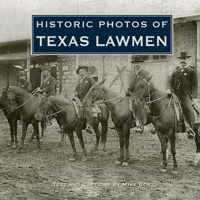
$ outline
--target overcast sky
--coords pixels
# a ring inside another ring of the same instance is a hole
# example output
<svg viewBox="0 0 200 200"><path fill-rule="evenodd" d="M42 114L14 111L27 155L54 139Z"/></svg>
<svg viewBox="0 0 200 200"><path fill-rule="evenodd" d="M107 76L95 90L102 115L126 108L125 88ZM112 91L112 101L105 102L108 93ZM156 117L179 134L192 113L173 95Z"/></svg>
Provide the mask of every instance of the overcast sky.
<svg viewBox="0 0 200 200"><path fill-rule="evenodd" d="M34 14L87 14L154 14L172 14L175 16L184 16L195 15L200 14L200 0L0 0L0 42L4 41L20 39L29 38L31 37L31 15Z"/></svg>

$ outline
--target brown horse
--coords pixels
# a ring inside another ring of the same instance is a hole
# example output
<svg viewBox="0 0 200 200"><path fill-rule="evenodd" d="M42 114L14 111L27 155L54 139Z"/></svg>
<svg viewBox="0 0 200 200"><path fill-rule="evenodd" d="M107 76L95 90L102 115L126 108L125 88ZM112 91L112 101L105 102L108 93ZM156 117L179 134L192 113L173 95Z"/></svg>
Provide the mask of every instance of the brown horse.
<svg viewBox="0 0 200 200"><path fill-rule="evenodd" d="M122 97L120 96L108 89L103 86L104 81L101 82L96 84L92 86L85 97L83 101L84 105L89 106L90 106L97 101L102 100L104 101L102 101L107 107L110 110L112 119L119 136L120 150L120 156L116 163L118 164L122 164L122 166L126 166L128 165L129 155L129 143L130 129L134 123L134 119L131 110L130 112L129 102L129 98L127 97Z"/></svg>
<svg viewBox="0 0 200 200"><path fill-rule="evenodd" d="M84 161L88 153L87 152L84 143L83 137L82 135L82 131L85 127L85 119L83 115L83 107L79 107L79 113L77 113L76 109L72 100L63 97L57 96L51 96L49 97L43 97L35 112L34 116L37 121L41 121L45 119L49 116L52 118L53 117L56 119L61 128L61 132L62 140L63 141L65 136L68 135L73 151L73 156L70 160L74 161L76 159L77 153L75 145L74 137L73 132L75 131L77 135L84 154Z"/></svg>
<svg viewBox="0 0 200 200"><path fill-rule="evenodd" d="M136 74L132 74L132 79L130 83L130 87L129 87L132 92L133 97L135 106L137 107L137 102L146 102L149 106L151 117L151 121L154 125L160 141L162 154L163 156L162 171L166 171L167 163L167 151L168 141L170 142L171 148L171 153L173 157L173 169L175 173L177 169L176 152L175 144L177 123L177 118L173 102L174 100L172 96L168 96L167 93L159 91L154 85L151 80L150 74L146 70L141 70ZM141 119L139 112L135 113L137 118Z"/></svg>
<svg viewBox="0 0 200 200"><path fill-rule="evenodd" d="M11 113L8 112L8 105L9 107L6 94L6 89L3 89L3 91L0 98L0 110L1 108L8 122L10 130L10 135L11 139L9 143L8 142L8 146L11 146L12 148L16 148L18 143L17 134L17 121L20 120L20 114L19 110L15 111Z"/></svg>
<svg viewBox="0 0 200 200"><path fill-rule="evenodd" d="M21 145L19 146L19 150L23 148L28 126L30 124L32 124L34 131L33 135L31 137L36 136L38 148L40 149L40 143L39 128L38 123L35 119L34 116L36 109L38 106L40 102L40 97L36 95L33 95L29 93L23 89L14 86L10 86L5 92L5 96L4 97L7 102L6 104L7 108L6 111L8 116L12 116L13 113L19 113L18 119L19 118L20 118L22 122L22 132ZM45 128L45 123L41 123L42 129L42 135ZM15 137L17 138L16 133L17 125L13 128L15 133Z"/></svg>

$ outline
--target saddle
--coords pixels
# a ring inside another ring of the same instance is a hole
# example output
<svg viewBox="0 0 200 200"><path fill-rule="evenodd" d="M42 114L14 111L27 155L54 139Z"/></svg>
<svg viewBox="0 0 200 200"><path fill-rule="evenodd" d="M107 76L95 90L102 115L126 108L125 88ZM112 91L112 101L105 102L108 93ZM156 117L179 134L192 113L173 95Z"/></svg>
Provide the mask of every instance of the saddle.
<svg viewBox="0 0 200 200"><path fill-rule="evenodd" d="M83 105L79 98L73 98L72 101L75 109L76 115L77 113L78 118L82 118L84 117L83 114L82 109L83 111L82 107L83 109ZM95 105L91 106L91 109L93 117L97 117L102 114L100 106L97 104L93 104Z"/></svg>
<svg viewBox="0 0 200 200"><path fill-rule="evenodd" d="M185 123L187 123L187 122L184 117L184 116L180 102L177 96L173 93L172 96L173 99L173 103L177 119L178 120L178 124L179 128L181 127L182 130L186 128L182 128L185 127ZM200 124L200 99L193 99L193 103L192 105L194 113L195 119L195 124Z"/></svg>
<svg viewBox="0 0 200 200"><path fill-rule="evenodd" d="M75 111L76 114L79 119L82 118L83 118L83 112L81 112L82 103L79 98L74 97L72 100L72 101Z"/></svg>

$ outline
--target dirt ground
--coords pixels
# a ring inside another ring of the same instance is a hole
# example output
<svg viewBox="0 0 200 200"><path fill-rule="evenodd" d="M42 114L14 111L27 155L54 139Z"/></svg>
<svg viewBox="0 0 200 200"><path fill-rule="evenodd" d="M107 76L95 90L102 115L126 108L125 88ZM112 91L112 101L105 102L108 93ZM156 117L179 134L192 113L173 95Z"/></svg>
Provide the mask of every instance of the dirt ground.
<svg viewBox="0 0 200 200"><path fill-rule="evenodd" d="M32 144L27 141L23 152L19 153L14 149L6 146L9 139L9 132L8 125L5 120L0 120L0 200L59 200L104 199L108 200L112 199L149 200L195 200L200 199L200 167L190 166L195 152L195 146L194 141L187 139L185 134L183 133L178 136L177 147L177 159L179 166L177 175L172 174L172 160L170 155L169 160L168 171L165 173L160 172L160 145L157 136L149 133L149 128L147 127L143 135L131 133L130 146L130 163L128 167L116 166L115 161L119 154L119 146L118 137L114 130L109 129L107 147L106 153L100 149L98 153L91 152L95 142L95 135L84 133L84 137L88 153L88 157L87 161L83 161L80 146L76 137L76 146L79 153L78 160L74 162L69 161L72 151L67 137L67 145L59 147L59 137L58 128L55 124L48 128L41 143L42 149L38 152L35 140ZM31 127L27 138L30 138L31 132ZM21 132L20 127L18 137L20 139Z"/></svg>

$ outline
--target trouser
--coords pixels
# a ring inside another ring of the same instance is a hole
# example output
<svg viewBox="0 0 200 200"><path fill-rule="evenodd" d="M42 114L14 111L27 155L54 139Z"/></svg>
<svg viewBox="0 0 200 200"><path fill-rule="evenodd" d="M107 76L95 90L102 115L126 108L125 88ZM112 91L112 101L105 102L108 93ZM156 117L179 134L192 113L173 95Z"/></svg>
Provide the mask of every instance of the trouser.
<svg viewBox="0 0 200 200"><path fill-rule="evenodd" d="M186 127L187 125L187 124L193 129L195 122L195 116L193 106L193 102L189 95L187 95L181 98L180 99L181 104L184 117L186 122Z"/></svg>

